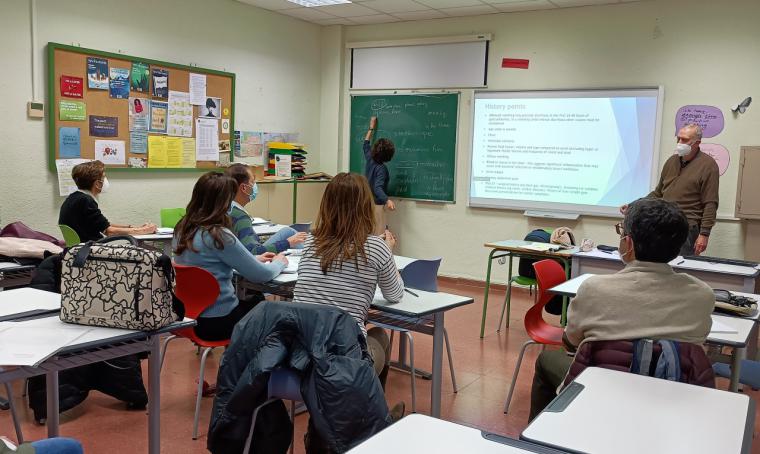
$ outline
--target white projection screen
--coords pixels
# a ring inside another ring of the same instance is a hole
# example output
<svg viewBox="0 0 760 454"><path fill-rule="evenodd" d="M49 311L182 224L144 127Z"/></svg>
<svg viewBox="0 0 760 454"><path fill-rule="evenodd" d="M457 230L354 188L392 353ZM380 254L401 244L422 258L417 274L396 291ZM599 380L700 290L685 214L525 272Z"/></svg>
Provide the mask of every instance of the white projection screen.
<svg viewBox="0 0 760 454"><path fill-rule="evenodd" d="M660 132L663 95L662 87L649 88L594 90L489 92L476 92L473 109L472 146L469 205L475 207L529 210L575 215L619 216L618 206L648 194L655 185L658 172Z"/></svg>

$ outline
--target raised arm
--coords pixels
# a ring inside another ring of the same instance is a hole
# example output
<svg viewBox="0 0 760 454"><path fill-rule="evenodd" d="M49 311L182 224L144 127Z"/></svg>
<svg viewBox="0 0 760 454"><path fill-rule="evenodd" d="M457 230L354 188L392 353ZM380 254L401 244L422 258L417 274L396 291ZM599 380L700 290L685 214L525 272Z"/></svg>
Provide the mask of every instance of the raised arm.
<svg viewBox="0 0 760 454"><path fill-rule="evenodd" d="M377 124L377 118L376 116L372 116L370 120L369 128L365 136L365 141L370 141L373 133L376 128Z"/></svg>

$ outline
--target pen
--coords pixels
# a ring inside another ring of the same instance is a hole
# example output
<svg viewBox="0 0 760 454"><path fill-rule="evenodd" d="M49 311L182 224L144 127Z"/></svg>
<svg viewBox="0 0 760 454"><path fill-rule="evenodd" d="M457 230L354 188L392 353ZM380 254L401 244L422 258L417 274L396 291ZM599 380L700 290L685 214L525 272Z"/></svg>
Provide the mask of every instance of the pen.
<svg viewBox="0 0 760 454"><path fill-rule="evenodd" d="M416 297L419 297L419 295L406 288L404 288L404 291Z"/></svg>
<svg viewBox="0 0 760 454"><path fill-rule="evenodd" d="M676 263L676 265L680 265L684 263L685 261L686 260L681 260L681 261Z"/></svg>

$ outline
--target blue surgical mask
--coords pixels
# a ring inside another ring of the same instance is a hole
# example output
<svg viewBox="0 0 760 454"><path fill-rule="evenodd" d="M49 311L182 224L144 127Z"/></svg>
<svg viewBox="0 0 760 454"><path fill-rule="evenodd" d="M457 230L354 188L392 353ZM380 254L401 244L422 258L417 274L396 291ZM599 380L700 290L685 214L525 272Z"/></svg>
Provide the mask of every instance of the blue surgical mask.
<svg viewBox="0 0 760 454"><path fill-rule="evenodd" d="M254 182L253 186L252 184L251 192L249 195L249 199L252 203L255 200L259 192L258 187L256 182Z"/></svg>

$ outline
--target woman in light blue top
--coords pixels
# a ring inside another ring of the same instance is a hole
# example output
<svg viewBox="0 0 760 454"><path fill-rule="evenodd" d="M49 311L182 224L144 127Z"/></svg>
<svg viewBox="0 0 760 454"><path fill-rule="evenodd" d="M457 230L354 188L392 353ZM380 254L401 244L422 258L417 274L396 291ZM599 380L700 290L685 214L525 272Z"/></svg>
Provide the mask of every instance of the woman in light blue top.
<svg viewBox="0 0 760 454"><path fill-rule="evenodd" d="M258 301L238 301L232 281L233 269L250 282L261 283L269 281L279 274L287 264L287 259L282 255L267 253L257 256L252 255L230 230L231 220L228 212L237 190L238 183L232 178L217 172L207 172L196 183L185 215L176 226L174 232L174 243L175 261L179 264L200 267L210 272L219 281L220 293L217 301L203 312L199 318L195 331L200 338L211 341L229 339L235 324L247 314Z"/></svg>

